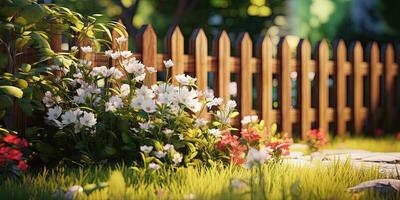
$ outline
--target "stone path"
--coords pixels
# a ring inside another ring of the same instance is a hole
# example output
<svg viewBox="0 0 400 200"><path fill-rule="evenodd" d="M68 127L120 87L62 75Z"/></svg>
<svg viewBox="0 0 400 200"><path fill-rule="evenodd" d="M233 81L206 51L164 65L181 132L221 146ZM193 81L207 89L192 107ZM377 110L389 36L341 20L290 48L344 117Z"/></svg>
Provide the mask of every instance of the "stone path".
<svg viewBox="0 0 400 200"><path fill-rule="evenodd" d="M345 161L349 159L352 162L353 166L362 168L371 167L378 167L381 173L386 177L397 177L398 174L397 169L400 174L400 152L372 152L363 150L345 149L342 150L330 149L320 151L309 155L305 155L301 152L291 152L288 159L285 160L285 162L297 165L307 165L314 164L318 162L325 164L330 164L335 161ZM295 144L298 146L301 144Z"/></svg>

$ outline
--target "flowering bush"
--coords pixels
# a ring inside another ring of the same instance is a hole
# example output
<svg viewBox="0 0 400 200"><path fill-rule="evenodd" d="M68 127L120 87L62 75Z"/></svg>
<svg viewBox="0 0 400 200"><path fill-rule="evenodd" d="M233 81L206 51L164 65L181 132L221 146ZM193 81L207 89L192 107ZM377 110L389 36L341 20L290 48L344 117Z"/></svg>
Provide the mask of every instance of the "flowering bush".
<svg viewBox="0 0 400 200"><path fill-rule="evenodd" d="M238 164L242 164L246 163L247 168L253 166L256 161L262 164L266 161L271 159L275 162L279 162L282 156L289 154L289 148L292 142L292 140L285 135L281 136L273 132L269 134L264 134L265 132L264 122L259 120L257 116L253 115L254 116L246 116L241 120L242 128L239 135L233 134L229 131L225 131L221 139L217 144L217 149L227 154L231 163Z"/></svg>
<svg viewBox="0 0 400 200"><path fill-rule="evenodd" d="M327 140L323 131L322 130L315 129L311 130L307 138L307 143L311 152L315 152L318 151L326 144Z"/></svg>
<svg viewBox="0 0 400 200"><path fill-rule="evenodd" d="M24 172L28 167L26 159L23 154L23 150L28 146L28 142L24 139L19 137L14 133L6 133L2 138L0 144L0 175L5 176L11 173L11 174L19 176L23 170Z"/></svg>
<svg viewBox="0 0 400 200"><path fill-rule="evenodd" d="M205 161L210 162L219 156L215 149L215 143L221 136L223 131L231 130L230 118L238 115L235 111L236 103L232 100L223 105L222 98L214 98L212 94L198 90L195 84L196 79L183 74L170 77L169 72L174 63L170 60L164 61L167 80L158 82L150 87L144 84L149 74L156 73L155 67L147 67L133 57L130 51L115 50L107 50L105 54L117 62L118 66L109 67L103 66L92 66L88 60L81 60L71 64L69 68L52 64L49 69L62 75L52 79L58 85L51 90L46 92L43 98L43 102L47 110L46 122L54 128L52 132L45 134L51 154L42 155L42 158L49 160L56 155L66 161L72 161L76 163L83 163L105 161L112 159L120 159L138 161L142 160L145 167L157 169L163 165L172 166L201 164ZM207 121L202 114L207 107L211 113L211 121ZM84 54L90 53L93 49L89 46L80 48ZM118 44L126 43L126 38L122 37L117 39ZM177 80L177 85L172 84L173 77Z"/></svg>

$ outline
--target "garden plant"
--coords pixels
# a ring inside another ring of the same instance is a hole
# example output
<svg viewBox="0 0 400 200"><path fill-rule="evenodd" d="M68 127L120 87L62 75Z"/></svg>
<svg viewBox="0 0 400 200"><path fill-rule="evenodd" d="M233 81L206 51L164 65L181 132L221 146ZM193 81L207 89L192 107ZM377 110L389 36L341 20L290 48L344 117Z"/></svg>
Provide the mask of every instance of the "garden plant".
<svg viewBox="0 0 400 200"><path fill-rule="evenodd" d="M163 60L164 80L149 85L150 75L157 73L156 66L146 66L129 51L121 49L129 42L123 25L117 22L99 22L96 15L87 17L55 4L39 4L35 1L25 0L6 0L0 2L0 49L2 53L0 59L1 70L0 85L0 117L3 121L0 131L0 199L222 199L367 199L388 197L372 191L359 195L350 194L346 189L360 182L384 177L377 168L360 169L353 166L349 160L336 160L328 165L321 161L305 166L286 162L291 156L292 139L285 133L278 133L276 123L269 127L255 115L244 116L240 121L240 129L231 126L233 119L238 117L237 104L234 100L215 97L212 92L199 90L196 78L186 74L172 75L174 60ZM310 130L307 142L310 152L320 151L327 143L327 134L321 130ZM19 110L36 122L21 133L10 129L14 122L9 118ZM49 41L58 34L71 41L67 51L53 50ZM102 52L114 65L97 66L91 62L92 55ZM26 51L37 57L35 62L26 63L21 61ZM119 37L113 37L112 31L118 33ZM389 197L399 198L398 193Z"/></svg>

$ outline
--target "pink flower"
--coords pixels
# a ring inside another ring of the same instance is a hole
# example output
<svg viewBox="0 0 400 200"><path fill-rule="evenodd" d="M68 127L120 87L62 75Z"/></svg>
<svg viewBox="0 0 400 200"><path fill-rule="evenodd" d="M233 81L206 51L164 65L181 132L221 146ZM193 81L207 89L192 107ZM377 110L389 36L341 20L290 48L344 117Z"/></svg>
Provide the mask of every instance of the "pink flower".
<svg viewBox="0 0 400 200"><path fill-rule="evenodd" d="M375 131L374 136L377 137L381 137L383 134L383 130L381 128L377 128Z"/></svg>
<svg viewBox="0 0 400 200"><path fill-rule="evenodd" d="M17 166L20 170L25 171L28 167L28 163L27 165L26 161L21 160L18 162L18 166Z"/></svg>

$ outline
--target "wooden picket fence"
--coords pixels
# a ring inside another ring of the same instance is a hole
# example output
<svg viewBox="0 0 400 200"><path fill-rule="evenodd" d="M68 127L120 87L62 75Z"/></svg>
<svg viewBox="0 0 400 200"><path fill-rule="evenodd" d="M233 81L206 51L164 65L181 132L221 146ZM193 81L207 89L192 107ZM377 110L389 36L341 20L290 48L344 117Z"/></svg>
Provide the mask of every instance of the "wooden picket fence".
<svg viewBox="0 0 400 200"><path fill-rule="evenodd" d="M287 39L283 38L277 47L277 57L273 56L273 51L275 47L268 36L263 36L253 43L248 33L241 33L233 46L226 31L222 31L212 42L212 55L209 55L208 39L202 29L195 29L189 39L189 50L186 55L184 49L184 37L178 26L171 27L165 37L165 53L157 53L157 36L151 25L144 25L134 40L136 51L133 56L140 60L147 66L155 66L159 72L164 70L163 60L172 59L176 65L172 69L172 75L187 73L195 76L200 90L206 90L208 86L208 74L211 72L215 74L213 82L215 95L221 97L226 100L230 98L229 88L231 74L235 74L238 88L237 100L240 117L256 114L265 121L268 129L274 122L278 124L280 131L296 135L304 139L311 128L319 128L333 133L340 136L345 136L347 132L358 134L372 132L380 128L390 131L398 130L400 122L400 78L400 51L395 51L393 43L384 44L380 49L376 42L369 43L365 48L357 41L351 43L348 48L342 40L334 43L332 51L326 41L321 41L318 45L313 60L312 51L309 41L305 39L300 40L295 57L291 52ZM93 66L116 64L102 53L96 53L92 55ZM297 106L292 106L292 81L290 74L295 71L299 74L296 84L297 88ZM278 78L278 109L273 108L273 79ZM52 49L61 50L61 36L54 35L52 39ZM253 105L253 87L256 87L257 105ZM156 83L157 76L153 75L147 84ZM312 82L309 77L309 73L314 73L316 79ZM328 86L328 80L333 80L333 87ZM231 47L236 50L235 56L231 54ZM233 124L240 126L239 117ZM113 32L113 37L119 37L118 32ZM127 50L129 45L125 44L122 50ZM256 85L252 84L255 76ZM333 55L330 60L331 50Z"/></svg>

